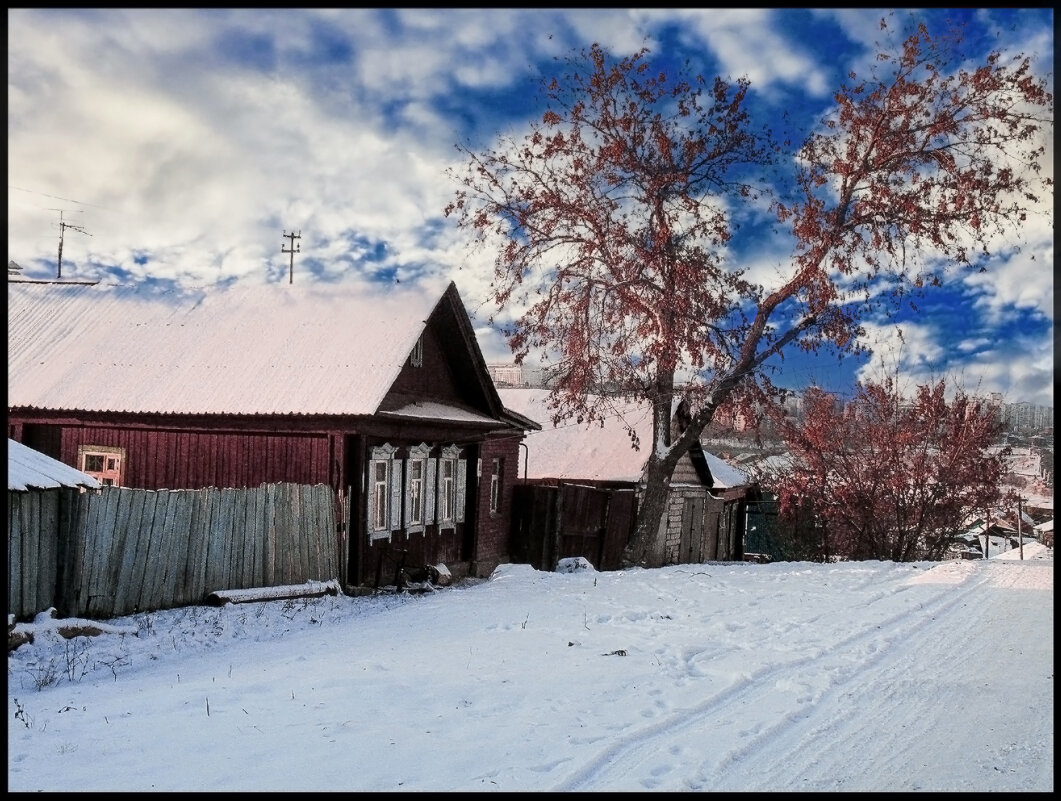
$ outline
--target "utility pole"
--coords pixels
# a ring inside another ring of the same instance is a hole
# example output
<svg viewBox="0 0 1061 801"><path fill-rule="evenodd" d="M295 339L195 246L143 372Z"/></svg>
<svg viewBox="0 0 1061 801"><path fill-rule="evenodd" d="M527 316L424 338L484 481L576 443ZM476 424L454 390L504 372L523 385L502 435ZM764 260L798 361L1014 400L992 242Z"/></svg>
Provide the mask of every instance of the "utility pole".
<svg viewBox="0 0 1061 801"><path fill-rule="evenodd" d="M80 233L90 236L81 226L63 222L63 209L49 209L59 211L60 215L60 235L58 249L57 272L57 279L61 278L61 273L62 255L65 230L69 228Z"/></svg>
<svg viewBox="0 0 1061 801"><path fill-rule="evenodd" d="M288 248L282 245L282 253L290 253L289 283L293 285L293 262L294 254L300 252L300 244L295 244L294 239L301 239L301 231L297 234L294 233L288 234L285 229L283 237L289 240L292 247Z"/></svg>

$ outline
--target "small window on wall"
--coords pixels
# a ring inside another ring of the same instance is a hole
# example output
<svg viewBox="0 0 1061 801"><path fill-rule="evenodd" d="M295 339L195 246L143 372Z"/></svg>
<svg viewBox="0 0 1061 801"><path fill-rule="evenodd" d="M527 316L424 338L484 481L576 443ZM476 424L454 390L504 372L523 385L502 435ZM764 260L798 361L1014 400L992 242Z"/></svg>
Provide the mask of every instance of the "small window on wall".
<svg viewBox="0 0 1061 801"><path fill-rule="evenodd" d="M371 448L366 487L366 523L370 540L390 537L393 530L401 527L401 495L402 485L401 462L393 458L396 448L388 444Z"/></svg>
<svg viewBox="0 0 1061 801"><path fill-rule="evenodd" d="M493 458L490 479L490 505L489 507L491 514L496 514L500 511L501 497L501 489L503 485L503 480L504 460L500 458Z"/></svg>
<svg viewBox="0 0 1061 801"><path fill-rule="evenodd" d="M88 445L81 445L78 449L78 469L85 473L94 477L104 486L119 486L123 483L125 460L125 450L119 447Z"/></svg>
<svg viewBox="0 0 1061 801"><path fill-rule="evenodd" d="M466 482L466 459L459 459L460 449L455 446L448 446L442 449L438 464L438 476L436 500L437 517L440 529L455 528L455 523L464 521L464 513Z"/></svg>

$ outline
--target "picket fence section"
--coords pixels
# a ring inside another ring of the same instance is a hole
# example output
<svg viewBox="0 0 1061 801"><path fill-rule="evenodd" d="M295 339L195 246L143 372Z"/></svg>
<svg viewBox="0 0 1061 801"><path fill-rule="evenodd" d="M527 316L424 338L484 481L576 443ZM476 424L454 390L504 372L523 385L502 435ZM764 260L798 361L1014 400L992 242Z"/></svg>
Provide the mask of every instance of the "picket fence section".
<svg viewBox="0 0 1061 801"><path fill-rule="evenodd" d="M246 589L332 580L340 576L334 493L327 485L282 484L241 489L147 490L112 487L80 494L72 527L56 536L54 605L61 615L98 619L201 603L212 592L224 589ZM35 586L47 587L47 576L36 576ZM9 554L12 548L11 528L9 524Z"/></svg>

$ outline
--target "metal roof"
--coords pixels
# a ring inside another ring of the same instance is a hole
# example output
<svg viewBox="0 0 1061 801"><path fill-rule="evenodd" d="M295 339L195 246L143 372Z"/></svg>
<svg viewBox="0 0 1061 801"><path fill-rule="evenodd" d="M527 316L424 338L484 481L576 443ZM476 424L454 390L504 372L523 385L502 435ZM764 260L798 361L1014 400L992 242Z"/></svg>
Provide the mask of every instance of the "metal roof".
<svg viewBox="0 0 1061 801"><path fill-rule="evenodd" d="M9 438L8 443L8 491L28 491L32 489L45 489L63 487L77 487L100 488L99 482L93 477Z"/></svg>
<svg viewBox="0 0 1061 801"><path fill-rule="evenodd" d="M547 405L549 390L534 388L498 388L498 394L506 408L539 423L542 430L529 433L526 439L528 451L527 475L531 478L549 478L636 482L642 479L652 439L652 407L643 401L615 401L615 415L602 422L589 425L568 422L554 427ZM747 485L751 481L745 473L705 450L705 455L713 480L712 489L725 489ZM641 448L634 451L623 421L637 431Z"/></svg>
<svg viewBox="0 0 1061 801"><path fill-rule="evenodd" d="M11 281L8 285L9 407L106 412L196 414L372 415L376 411L445 291L445 286L385 290L360 284L287 284L160 290L149 285L126 286Z"/></svg>

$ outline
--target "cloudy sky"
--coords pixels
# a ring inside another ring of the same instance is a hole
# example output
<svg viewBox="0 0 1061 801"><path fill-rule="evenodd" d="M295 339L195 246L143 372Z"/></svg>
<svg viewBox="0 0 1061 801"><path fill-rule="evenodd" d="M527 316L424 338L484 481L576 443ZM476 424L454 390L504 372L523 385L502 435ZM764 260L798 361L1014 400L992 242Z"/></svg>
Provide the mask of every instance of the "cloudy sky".
<svg viewBox="0 0 1061 801"><path fill-rule="evenodd" d="M63 279L196 283L288 282L294 244L294 280L408 282L441 275L454 279L475 320L486 359L501 360L509 354L503 340L486 325L490 257L468 251L466 235L442 211L457 187L445 171L461 161L455 144L489 148L499 133L521 134L541 113L536 87L557 68L555 60L596 41L618 55L646 46L654 53L689 60L702 74L751 79L753 108L763 121L779 120L799 135L811 131L849 71L868 68L886 9L594 10L325 9L285 10L12 9L8 11L9 255L29 278L55 279L61 231ZM902 343L888 320L866 321L876 356L837 367L835 357L786 360L778 384L800 389L814 382L843 392L854 380L899 364L909 378L958 377L974 390L1003 392L1007 399L1053 406L1053 246L1051 197L1047 215L1030 220L1019 252L1005 243L987 271L926 298L918 315L901 319ZM957 18L970 23L973 44L1029 54L1052 90L1053 13L1051 9L925 10L930 25ZM765 273L784 263L792 245L775 237L757 242L739 254L742 264Z"/></svg>

